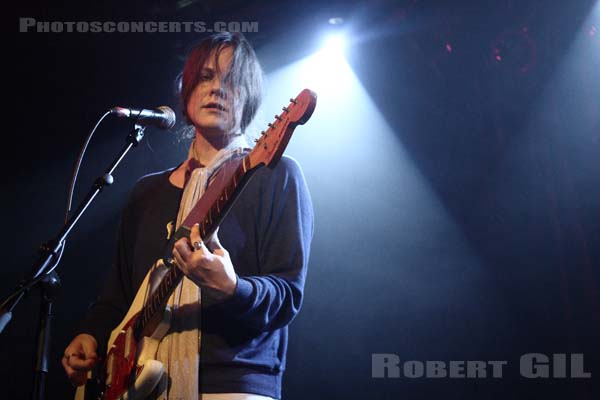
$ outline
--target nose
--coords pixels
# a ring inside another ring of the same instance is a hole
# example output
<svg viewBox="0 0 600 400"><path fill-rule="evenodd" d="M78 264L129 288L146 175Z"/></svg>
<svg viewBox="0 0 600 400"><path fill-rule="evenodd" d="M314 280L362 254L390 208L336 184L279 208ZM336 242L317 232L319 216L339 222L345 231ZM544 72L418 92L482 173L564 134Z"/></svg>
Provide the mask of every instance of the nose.
<svg viewBox="0 0 600 400"><path fill-rule="evenodd" d="M212 80L212 84L210 94L213 95L217 96L219 98L226 99L227 94L225 89L224 88L224 84L221 78L217 76L214 76L216 77Z"/></svg>

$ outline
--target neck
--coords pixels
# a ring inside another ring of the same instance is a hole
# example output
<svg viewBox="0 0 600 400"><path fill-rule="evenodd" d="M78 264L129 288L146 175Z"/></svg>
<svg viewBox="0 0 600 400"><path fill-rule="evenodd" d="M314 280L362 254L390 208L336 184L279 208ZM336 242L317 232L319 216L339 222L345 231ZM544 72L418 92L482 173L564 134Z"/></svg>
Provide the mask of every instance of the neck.
<svg viewBox="0 0 600 400"><path fill-rule="evenodd" d="M237 136L229 135L205 135L196 129L194 145L195 147L195 156L200 163L207 166L213 159L219 151L231 143L231 141Z"/></svg>
<svg viewBox="0 0 600 400"><path fill-rule="evenodd" d="M208 166L214 159L220 150L228 146L234 140L238 139L240 135L214 136L206 136L197 130L195 132L195 138L193 143L194 147L189 149L188 156L185 162L180 165L169 177L169 181L175 186L179 188L183 188L186 181L186 171L190 169L190 163L193 163L193 168L204 166Z"/></svg>

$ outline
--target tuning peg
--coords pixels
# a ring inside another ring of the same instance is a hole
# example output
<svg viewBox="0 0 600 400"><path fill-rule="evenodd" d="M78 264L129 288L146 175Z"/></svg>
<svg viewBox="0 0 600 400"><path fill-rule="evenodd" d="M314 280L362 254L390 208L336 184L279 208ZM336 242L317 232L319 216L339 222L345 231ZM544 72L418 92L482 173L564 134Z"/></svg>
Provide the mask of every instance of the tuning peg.
<svg viewBox="0 0 600 400"><path fill-rule="evenodd" d="M275 115L275 117L274 118L279 121L283 120L282 119L279 115Z"/></svg>
<svg viewBox="0 0 600 400"><path fill-rule="evenodd" d="M266 134L265 131L261 131L260 134L262 136L264 136Z"/></svg>
<svg viewBox="0 0 600 400"><path fill-rule="evenodd" d="M288 108L284 106L283 108L282 106L282 110L287 113L289 110Z"/></svg>
<svg viewBox="0 0 600 400"><path fill-rule="evenodd" d="M259 139L254 139L254 142L257 143L259 142Z"/></svg>
<svg viewBox="0 0 600 400"><path fill-rule="evenodd" d="M290 97L290 102L294 104L295 106L297 103L297 101L295 99L291 98Z"/></svg>
<svg viewBox="0 0 600 400"><path fill-rule="evenodd" d="M273 128L274 125L272 123L268 123L269 128Z"/></svg>

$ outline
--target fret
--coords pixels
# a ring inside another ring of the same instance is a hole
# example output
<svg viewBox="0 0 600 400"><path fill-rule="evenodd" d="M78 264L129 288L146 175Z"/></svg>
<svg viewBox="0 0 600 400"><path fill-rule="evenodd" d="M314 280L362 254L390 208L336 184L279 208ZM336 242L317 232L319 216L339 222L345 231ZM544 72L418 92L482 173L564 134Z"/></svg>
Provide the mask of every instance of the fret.
<svg viewBox="0 0 600 400"><path fill-rule="evenodd" d="M210 222L211 227L213 224L213 222L215 218L213 216L213 212L214 212L213 208L211 208L208 213L208 219Z"/></svg>
<svg viewBox="0 0 600 400"><path fill-rule="evenodd" d="M171 289L174 288L173 282L177 280L177 270L174 268L167 272L158 286L154 294L149 298L147 302L140 311L140 318L136 321L135 330L138 335L142 332L144 327L149 323L152 318L166 301Z"/></svg>

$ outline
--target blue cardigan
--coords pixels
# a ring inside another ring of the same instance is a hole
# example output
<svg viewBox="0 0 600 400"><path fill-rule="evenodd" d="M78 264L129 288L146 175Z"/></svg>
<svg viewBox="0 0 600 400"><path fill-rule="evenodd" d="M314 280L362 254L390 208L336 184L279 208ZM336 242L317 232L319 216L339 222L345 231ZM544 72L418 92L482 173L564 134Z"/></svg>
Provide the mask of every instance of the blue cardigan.
<svg viewBox="0 0 600 400"><path fill-rule="evenodd" d="M289 324L300 310L314 225L312 203L301 168L294 159L284 156L273 170L263 167L256 172L220 226L218 239L228 251L239 280L235 294L225 302L215 303L202 291L202 304L211 304L202 308L202 338L200 360L200 390L204 393L218 393L237 392L258 394L276 398L281 398L281 380L285 365ZM102 294L90 307L77 333L90 333L99 343L99 354L104 354L109 334L123 318L148 270L162 254L166 242L167 224L176 218L182 190L172 185L168 179L172 169L143 177L136 183L121 217L114 260Z"/></svg>

